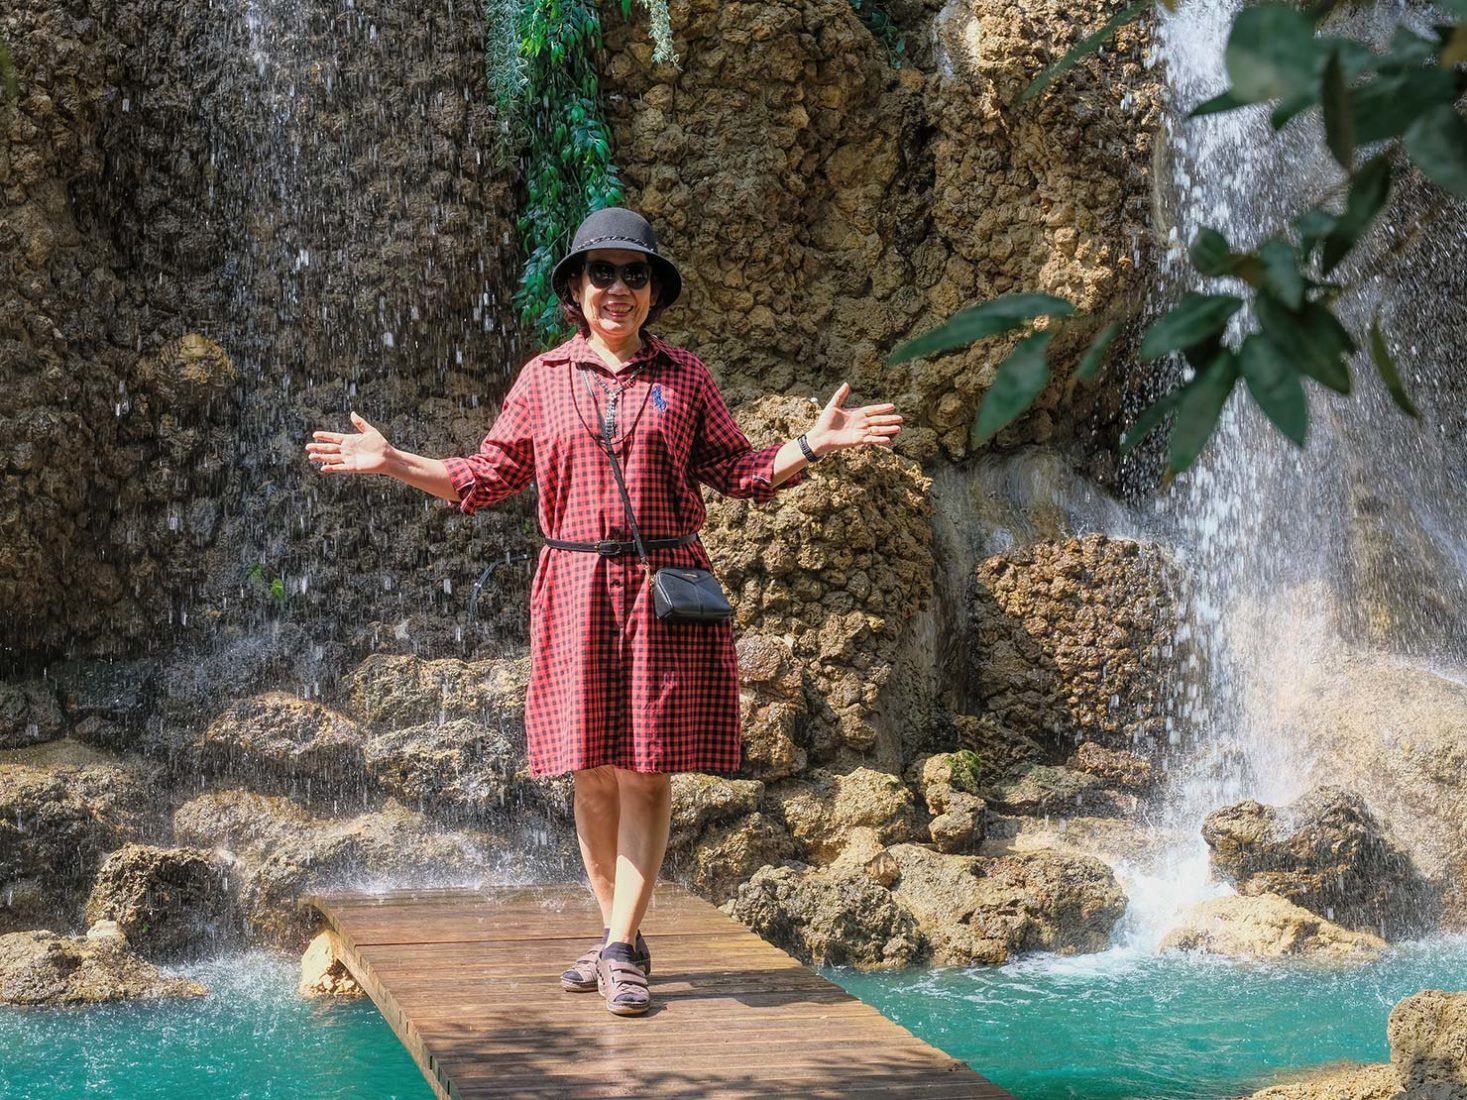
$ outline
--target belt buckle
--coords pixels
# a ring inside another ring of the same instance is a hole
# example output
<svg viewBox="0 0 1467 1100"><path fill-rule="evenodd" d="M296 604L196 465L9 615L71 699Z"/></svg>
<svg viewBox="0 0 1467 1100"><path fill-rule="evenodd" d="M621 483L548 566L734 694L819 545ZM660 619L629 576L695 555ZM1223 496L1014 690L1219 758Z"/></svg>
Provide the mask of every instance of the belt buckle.
<svg viewBox="0 0 1467 1100"><path fill-rule="evenodd" d="M603 556L615 556L620 554L622 545L619 541L603 539L597 541L594 545L598 553Z"/></svg>

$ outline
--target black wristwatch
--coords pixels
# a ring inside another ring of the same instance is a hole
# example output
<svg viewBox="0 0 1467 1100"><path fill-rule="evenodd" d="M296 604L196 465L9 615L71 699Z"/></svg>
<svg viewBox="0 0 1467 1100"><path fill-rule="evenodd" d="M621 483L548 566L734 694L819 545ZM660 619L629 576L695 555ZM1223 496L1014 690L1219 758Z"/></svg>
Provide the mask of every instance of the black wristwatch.
<svg viewBox="0 0 1467 1100"><path fill-rule="evenodd" d="M812 464L820 461L820 457L814 452L807 439L805 434L801 434L798 438L799 445L807 461Z"/></svg>

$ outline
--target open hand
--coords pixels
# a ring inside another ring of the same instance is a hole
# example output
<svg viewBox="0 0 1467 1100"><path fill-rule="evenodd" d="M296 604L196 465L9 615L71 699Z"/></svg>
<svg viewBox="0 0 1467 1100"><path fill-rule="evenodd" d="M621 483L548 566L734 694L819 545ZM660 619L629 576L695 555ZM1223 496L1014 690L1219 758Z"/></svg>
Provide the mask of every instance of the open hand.
<svg viewBox="0 0 1467 1100"><path fill-rule="evenodd" d="M846 409L841 406L850 393L850 385L843 382L820 414L813 429L807 433L807 438L815 449L822 453L837 449L853 447L863 444L887 445L899 431L903 417L893 412L895 405L890 403L865 406L855 409Z"/></svg>
<svg viewBox="0 0 1467 1100"><path fill-rule="evenodd" d="M384 472L391 446L381 433L353 411L349 414L352 424L360 430L356 435L319 431L312 433L315 441L306 445L309 461L319 463L323 473L347 473L370 474Z"/></svg>

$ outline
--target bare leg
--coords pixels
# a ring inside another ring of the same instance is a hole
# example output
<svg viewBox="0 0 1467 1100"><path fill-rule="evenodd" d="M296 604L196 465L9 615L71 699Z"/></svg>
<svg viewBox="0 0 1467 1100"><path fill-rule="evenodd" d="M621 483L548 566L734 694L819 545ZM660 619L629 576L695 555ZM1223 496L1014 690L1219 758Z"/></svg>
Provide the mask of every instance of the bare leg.
<svg viewBox="0 0 1467 1100"><path fill-rule="evenodd" d="M620 801L616 848L615 894L608 927L608 942L632 943L647 909L666 852L670 823L670 776L665 773L640 773L616 768L615 773Z"/></svg>
<svg viewBox="0 0 1467 1100"><path fill-rule="evenodd" d="M574 775L574 810L578 842L591 887L600 907L603 926L610 925L615 888L619 818L619 794L615 768L607 766L576 771Z"/></svg>

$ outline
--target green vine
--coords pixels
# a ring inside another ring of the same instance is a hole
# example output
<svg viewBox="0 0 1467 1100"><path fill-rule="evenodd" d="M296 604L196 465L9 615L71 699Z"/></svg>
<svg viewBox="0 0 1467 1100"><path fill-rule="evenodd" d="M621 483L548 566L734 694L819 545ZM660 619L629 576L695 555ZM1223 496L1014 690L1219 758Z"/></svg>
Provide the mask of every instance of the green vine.
<svg viewBox="0 0 1467 1100"><path fill-rule="evenodd" d="M851 0L851 4L858 17L871 33L887 47L891 65L895 68L900 68L905 42L900 30L893 21L880 0Z"/></svg>
<svg viewBox="0 0 1467 1100"><path fill-rule="evenodd" d="M9 43L4 37L0 37L0 97L6 105L12 106L19 101L19 84Z"/></svg>
<svg viewBox="0 0 1467 1100"><path fill-rule="evenodd" d="M623 202L624 190L611 156L610 130L603 112L595 56L603 41L598 7L588 0L486 0L486 80L503 127L495 154L503 166L517 159L524 165L526 199L517 226L526 262L513 300L522 322L542 347L555 344L570 334L551 283L554 265L569 243L576 226L592 211ZM676 64L666 0L642 0L649 12L655 62ZM623 15L630 18L633 0L619 0Z"/></svg>

